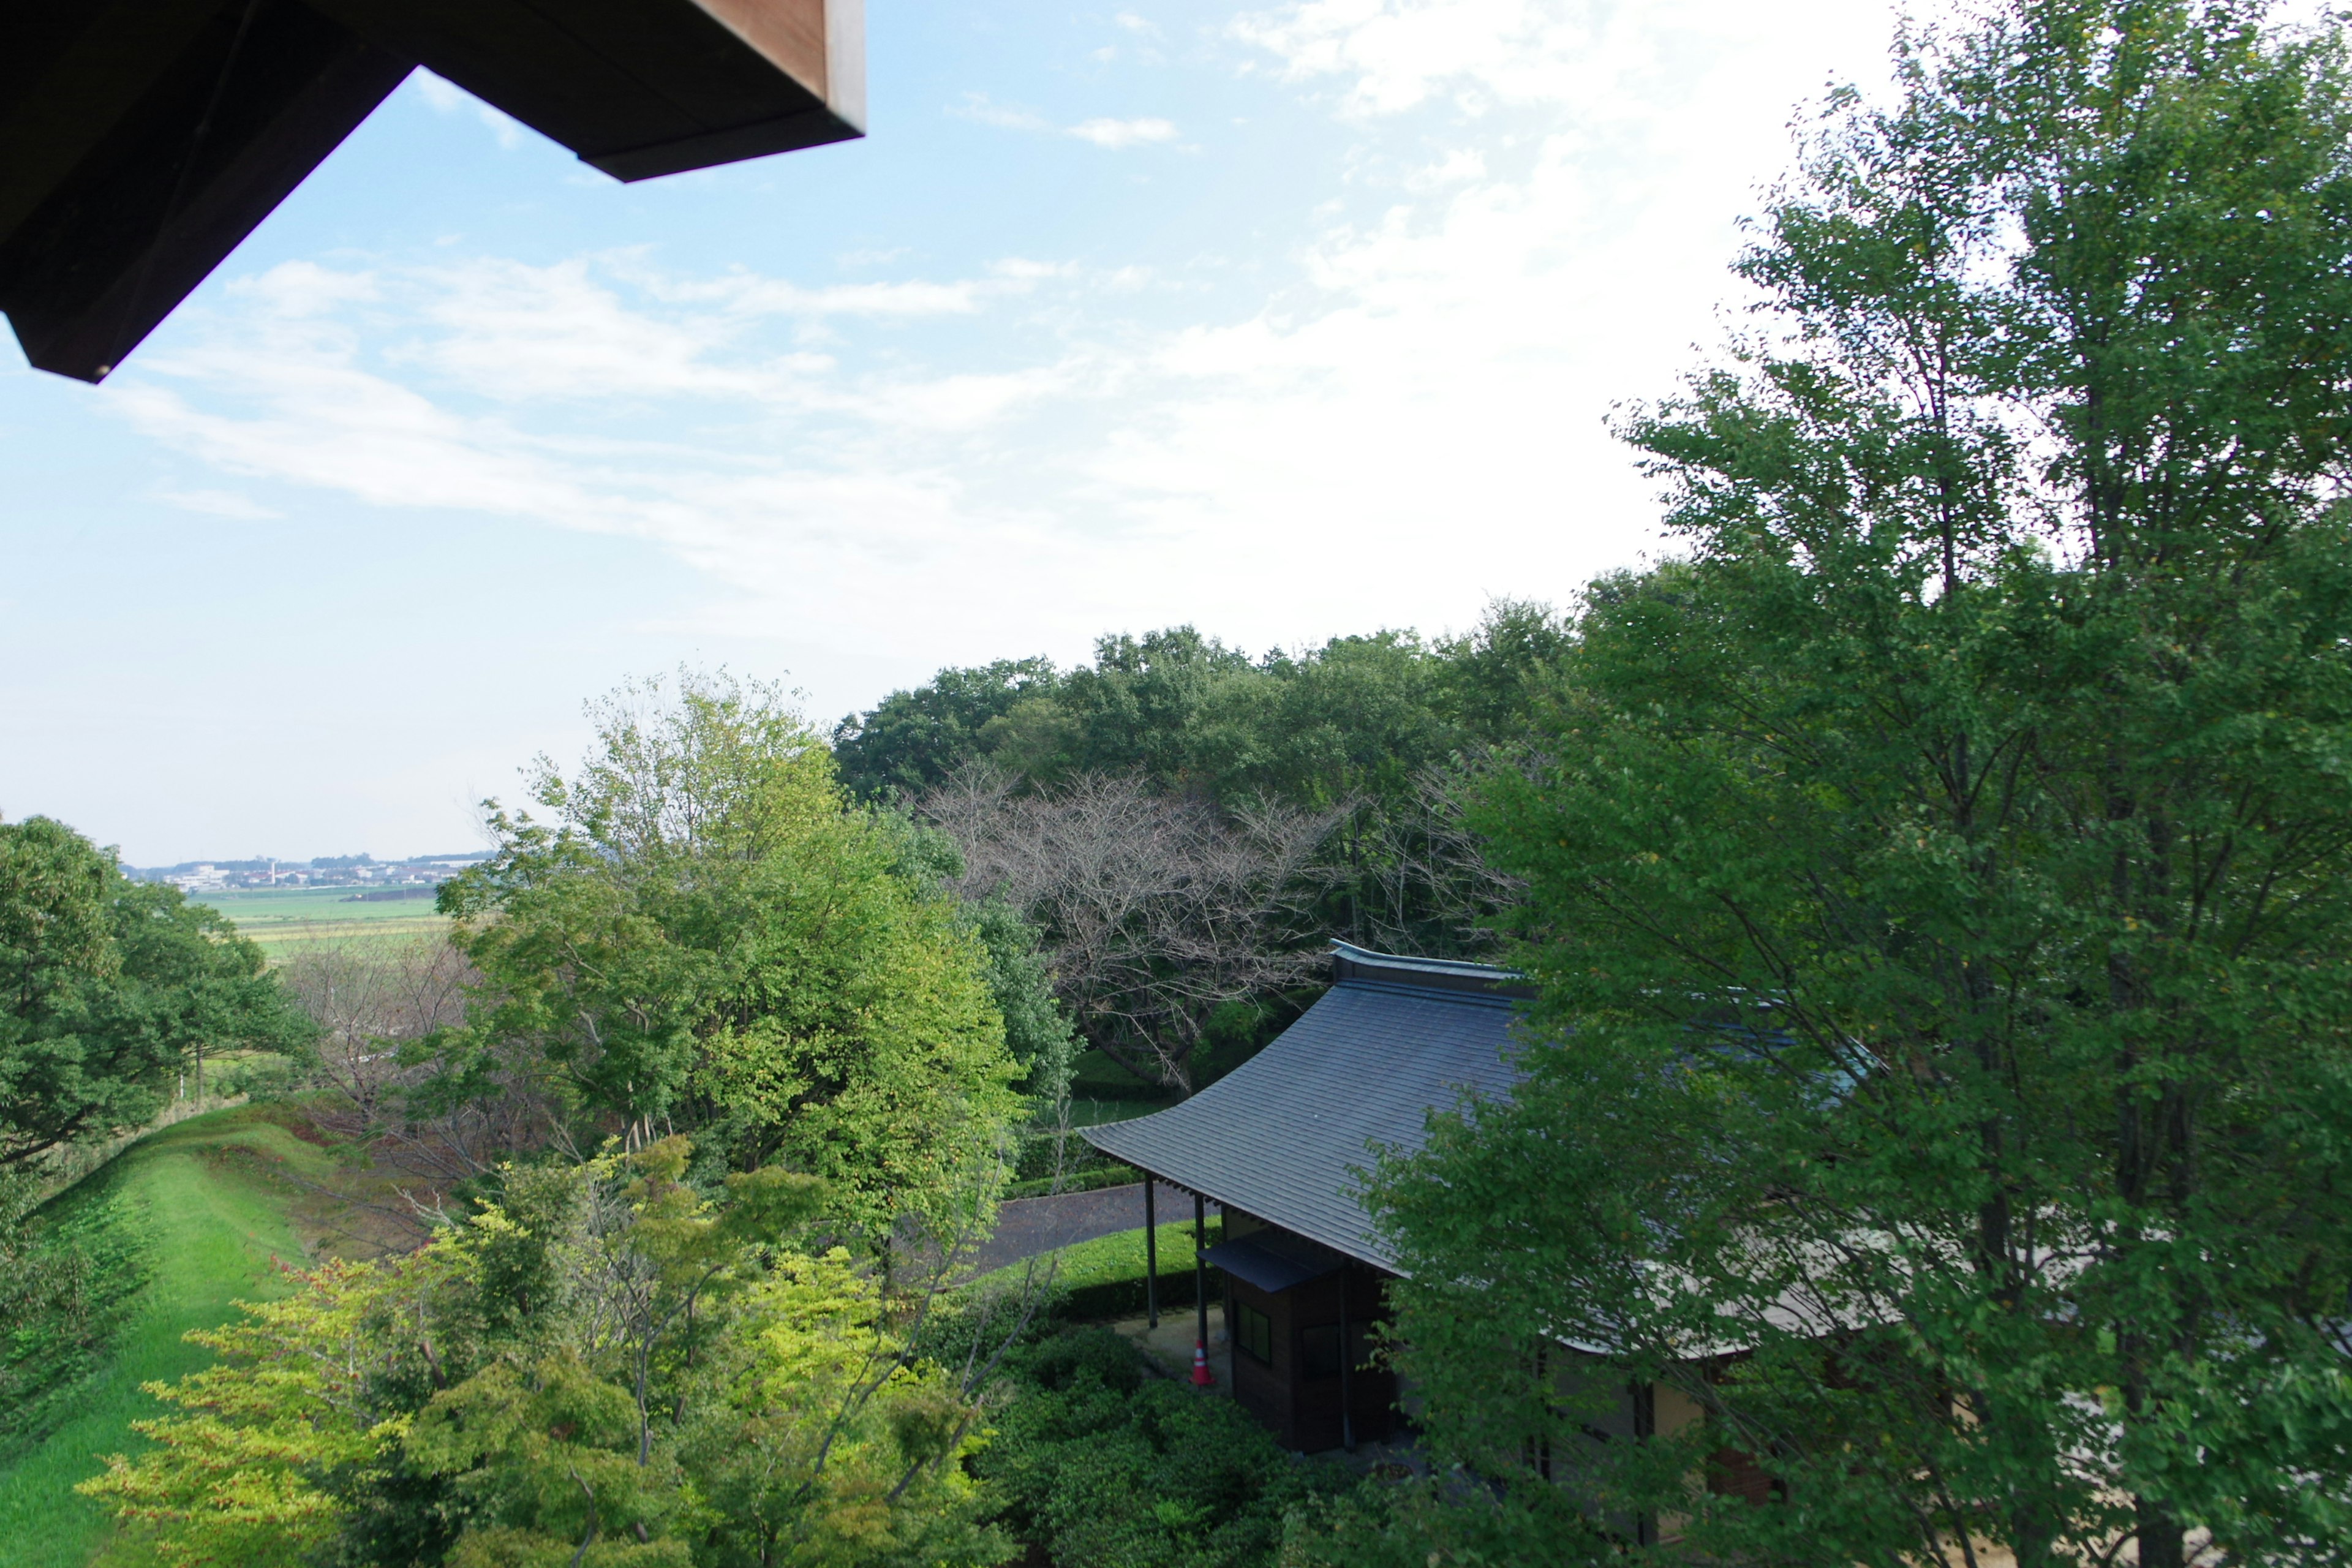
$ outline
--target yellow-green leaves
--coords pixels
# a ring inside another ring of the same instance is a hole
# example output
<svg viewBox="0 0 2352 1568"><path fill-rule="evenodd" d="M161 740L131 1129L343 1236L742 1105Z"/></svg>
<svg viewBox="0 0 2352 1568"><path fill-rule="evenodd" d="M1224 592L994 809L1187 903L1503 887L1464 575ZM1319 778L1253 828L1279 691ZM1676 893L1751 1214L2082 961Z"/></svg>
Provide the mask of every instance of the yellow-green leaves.
<svg viewBox="0 0 2352 1568"><path fill-rule="evenodd" d="M220 1353L221 1362L174 1384L149 1384L148 1390L181 1413L133 1425L156 1445L135 1461L110 1456L106 1472L77 1489L112 1504L122 1518L150 1526L160 1560L173 1566L231 1563L258 1568L299 1563L310 1550L332 1537L342 1509L319 1483L324 1471L372 1462L399 1442L406 1421L370 1408L363 1391L377 1350L373 1324L414 1278L403 1270L332 1262L306 1276L295 1295L266 1304L241 1303L246 1321L189 1337Z"/></svg>

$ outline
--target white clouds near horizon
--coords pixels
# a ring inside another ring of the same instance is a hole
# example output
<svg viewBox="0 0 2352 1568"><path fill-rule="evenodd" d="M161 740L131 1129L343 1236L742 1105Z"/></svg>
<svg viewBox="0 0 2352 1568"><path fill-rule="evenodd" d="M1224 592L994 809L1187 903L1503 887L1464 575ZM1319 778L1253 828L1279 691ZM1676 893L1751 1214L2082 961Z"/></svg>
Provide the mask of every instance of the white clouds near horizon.
<svg viewBox="0 0 2352 1568"><path fill-rule="evenodd" d="M1387 626L1463 626L1494 594L1565 599L1591 575L1656 549L1654 500L1604 424L1615 404L1664 394L1712 347L1741 216L1790 159L1787 121L1832 78L1878 79L1895 15L1876 0L1758 8L1719 0L1314 0L1210 12L1169 3L1082 25L1050 8L992 10L1001 58L911 26L878 53L871 141L632 188L593 182L446 84L424 78L368 130L390 169L422 135L445 139L405 233L350 221L372 192L334 193L332 163L194 300L72 417L127 475L121 506L162 501L184 530L243 539L334 516L277 595L344 595L350 530L396 558L402 535L484 538L509 571L604 574L441 629L450 667L504 672L559 636L584 645L478 709L415 820L438 822L509 733L540 736L608 678L591 655L650 668L717 651L760 674L789 662L819 715L839 714L941 664L1035 652L1079 658L1095 633L1188 621L1255 648ZM435 733L449 693L352 663L350 680L404 732ZM448 834L422 826L314 848L404 850ZM234 648L221 656L246 689L272 689L284 669ZM348 786L327 770L299 809L322 821ZM177 828L145 858L229 852ZM222 788L207 822L273 821ZM209 605L239 603L226 570L193 593ZM380 788L349 808L376 818L399 808ZM257 826L225 843L297 850ZM105 489L78 480L65 506L86 512ZM447 151L465 136L483 143L486 166ZM456 556L415 572L476 570Z"/></svg>
<svg viewBox="0 0 2352 1568"><path fill-rule="evenodd" d="M1704 335L1747 190L1786 158L1777 125L1827 72L1816 47L1733 5L1621 7L1505 0L1311 0L1232 19L1219 69L1274 71L1291 89L1324 94L1347 130L1329 200L1249 265L1266 282L1255 307L1188 311L1181 285L1120 293L1076 263L999 262L956 275L840 282L691 269L635 252L532 267L498 255L430 267L289 265L239 286L213 341L149 365L120 401L142 430L233 473L341 490L380 507L460 508L651 540L713 575L739 627L763 618L854 644L905 635L864 608L881 596L920 606L942 660L1042 639L1066 652L1100 626L1188 617L1259 640L1407 620L1462 622L1489 593L1568 594L1590 572L1628 558L1648 536L1640 487L1600 426L1612 400L1662 392ZM1108 146L1173 138L1168 121L1093 119L1073 132ZM923 341L919 323L986 315L1009 324L984 347ZM629 437L576 411L588 403L628 408ZM1162 275L1219 271L1216 261L1147 258ZM895 326L894 334L844 342L828 323ZM1857 4L1841 15L1883 34L1885 12Z"/></svg>

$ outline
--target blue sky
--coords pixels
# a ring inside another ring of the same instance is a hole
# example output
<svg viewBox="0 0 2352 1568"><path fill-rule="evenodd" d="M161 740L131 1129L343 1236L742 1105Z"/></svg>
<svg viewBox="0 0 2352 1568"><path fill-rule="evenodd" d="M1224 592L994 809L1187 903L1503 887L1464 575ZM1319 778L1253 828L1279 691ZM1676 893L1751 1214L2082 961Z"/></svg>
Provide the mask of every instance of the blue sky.
<svg viewBox="0 0 2352 1568"><path fill-rule="evenodd" d="M824 724L946 664L1033 653L1082 658L1094 635L1189 621L1256 650L1384 626L1461 627L1495 595L1567 599L1586 578L1657 549L1650 489L1603 428L1612 403L1661 395L1736 323L1736 221L1790 159L1790 117L1833 79L1879 81L1895 16L1877 2L1392 0L1089 5L870 0L870 136L861 142L624 187L433 78L413 78L101 388L1 369L0 816L57 815L142 864L254 854L404 853L478 847L475 807L537 752L577 752L583 699L684 661L786 680Z"/></svg>

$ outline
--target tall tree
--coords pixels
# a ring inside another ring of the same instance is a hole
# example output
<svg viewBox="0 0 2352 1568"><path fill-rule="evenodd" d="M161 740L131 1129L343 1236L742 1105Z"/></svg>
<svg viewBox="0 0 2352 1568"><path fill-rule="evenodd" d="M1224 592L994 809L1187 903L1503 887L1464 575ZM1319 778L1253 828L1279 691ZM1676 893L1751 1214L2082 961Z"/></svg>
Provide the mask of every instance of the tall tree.
<svg viewBox="0 0 2352 1568"><path fill-rule="evenodd" d="M892 692L871 710L844 718L831 736L842 783L854 796L867 800L918 794L940 785L960 766L1003 739L1003 726L989 727L1019 704L1050 697L1061 679L1051 659L1034 658L996 660L984 667L942 668L924 686Z"/></svg>
<svg viewBox="0 0 2352 1568"><path fill-rule="evenodd" d="M1425 1156L1390 1170L1382 1190L1412 1277L1403 1317L1441 1439L1563 1514L1564 1541L1644 1517L1705 1554L1760 1563L1958 1561L1996 1542L2026 1565L2115 1560L2176 1568L2205 1540L2233 1562L2343 1563L2352 1536L2352 521L2340 497L2352 397L2352 95L2336 37L2264 26L2251 5L2011 0L1951 34L1906 37L1890 107L1842 93L1741 267L1769 309L1733 362L1629 426L1668 490L1688 561L1590 594L1559 711L1538 745L1490 777L1475 819L1528 888L1517 952L1542 989L1518 1096L1442 1120ZM1591 1348L1587 1390L1637 1379L1679 1389L1706 1420L1643 1445L1583 1443L1559 1343ZM1690 1488L1737 1450L1776 1479L1774 1506Z"/></svg>
<svg viewBox="0 0 2352 1568"><path fill-rule="evenodd" d="M200 1088L206 1052L244 1048L299 1054L308 1047L312 1029L266 972L265 956L216 911L188 902L177 889L126 880L110 854L54 819L36 817L0 826L0 1163L21 1163L68 1142L132 1127L154 1114L176 1072L193 1067Z"/></svg>
<svg viewBox="0 0 2352 1568"><path fill-rule="evenodd" d="M711 1160L750 1169L776 1161L825 1179L835 1221L878 1242L908 1225L950 1221L999 1148L1019 1100L982 947L952 902L898 875L897 837L868 814L845 809L828 752L779 691L689 673L672 686L641 682L593 707L598 746L570 776L542 762L532 792L543 817L493 812L500 853L443 889L457 943L484 975L467 1027L439 1037L440 1071L418 1101L497 1088L520 1066L568 1100L589 1131L617 1131L635 1147L670 1129L694 1129Z"/></svg>

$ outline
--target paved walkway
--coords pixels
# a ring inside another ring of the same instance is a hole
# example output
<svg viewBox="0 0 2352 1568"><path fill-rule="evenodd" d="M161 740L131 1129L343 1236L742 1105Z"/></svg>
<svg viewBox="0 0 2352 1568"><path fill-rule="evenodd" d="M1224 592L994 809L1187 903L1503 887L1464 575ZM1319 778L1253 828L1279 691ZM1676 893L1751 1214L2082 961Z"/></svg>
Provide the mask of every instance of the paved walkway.
<svg viewBox="0 0 2352 1568"><path fill-rule="evenodd" d="M970 1267L972 1273L982 1273L1073 1244L1144 1226L1145 1219L1144 1184L1138 1183L1121 1186L1007 1202L1000 1206L997 1227L988 1242L975 1250ZM1162 1186L1158 1193L1162 1226L1181 1217L1188 1225L1192 1217L1190 1202L1182 1203L1181 1216L1174 1211L1181 1194Z"/></svg>
<svg viewBox="0 0 2352 1568"><path fill-rule="evenodd" d="M1112 1330L1134 1343L1162 1374L1180 1382L1190 1382L1199 1322L1194 1307L1188 1304L1163 1311L1157 1330L1150 1327L1148 1318L1139 1316L1111 1322ZM1209 1337L1208 1358L1213 1382L1208 1392L1223 1396L1231 1396L1233 1351L1226 1336L1223 1306L1213 1302L1208 1314Z"/></svg>

